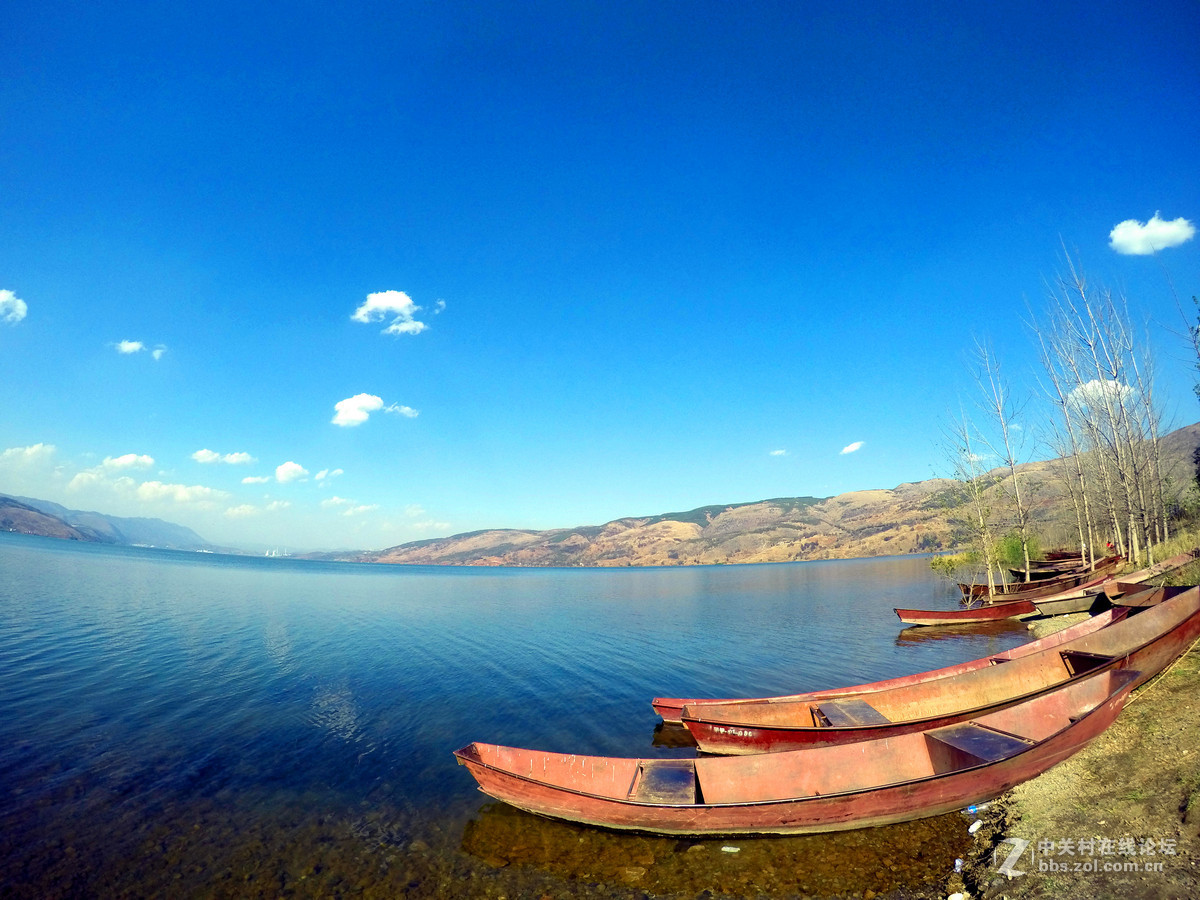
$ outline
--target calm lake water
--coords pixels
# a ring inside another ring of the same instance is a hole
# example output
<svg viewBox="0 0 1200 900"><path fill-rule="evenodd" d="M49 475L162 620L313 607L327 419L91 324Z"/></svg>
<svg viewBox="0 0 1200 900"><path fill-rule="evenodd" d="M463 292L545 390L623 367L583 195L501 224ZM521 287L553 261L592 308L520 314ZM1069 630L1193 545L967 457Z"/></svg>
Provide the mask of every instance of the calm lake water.
<svg viewBox="0 0 1200 900"><path fill-rule="evenodd" d="M691 755L670 732L656 734L653 695L767 695L870 681L972 659L1029 640L1021 625L942 637L902 632L892 606L954 606L955 590L918 558L699 568L546 570L409 568L232 557L106 547L0 533L0 896L36 898L78 896L661 897L831 895L916 885L945 874L969 844L965 818L957 814L914 824L831 836L692 841L617 834L542 820L504 807L481 794L450 752L473 740L593 754L632 756Z"/></svg>

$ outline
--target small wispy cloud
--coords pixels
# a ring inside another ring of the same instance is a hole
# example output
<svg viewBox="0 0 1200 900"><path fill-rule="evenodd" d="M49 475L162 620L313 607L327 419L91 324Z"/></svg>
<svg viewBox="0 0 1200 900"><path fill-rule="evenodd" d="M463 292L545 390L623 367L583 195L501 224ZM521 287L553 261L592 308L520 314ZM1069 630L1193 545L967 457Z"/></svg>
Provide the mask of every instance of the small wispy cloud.
<svg viewBox="0 0 1200 900"><path fill-rule="evenodd" d="M787 451L784 449L777 449L769 452L769 455L775 457L779 457L787 455Z"/></svg>
<svg viewBox="0 0 1200 900"><path fill-rule="evenodd" d="M128 453L118 457L106 457L101 464L104 469L111 471L116 471L140 468L148 468L153 467L155 461L151 456Z"/></svg>
<svg viewBox="0 0 1200 900"><path fill-rule="evenodd" d="M7 463L26 464L47 461L56 453L55 445L39 443L23 447L15 447L6 449L0 453L0 460Z"/></svg>
<svg viewBox="0 0 1200 900"><path fill-rule="evenodd" d="M247 476L242 479L242 484L260 484L269 483L272 479L268 476Z"/></svg>
<svg viewBox="0 0 1200 900"><path fill-rule="evenodd" d="M204 486L194 485L171 484L154 481L147 481L137 486L136 493L139 499L149 501L168 501L180 504L191 504L208 505L222 500L229 496L226 492Z"/></svg>
<svg viewBox="0 0 1200 900"><path fill-rule="evenodd" d="M321 502L321 506L328 509L341 509L341 514L348 517L352 516L359 515L379 509L378 504L359 504L355 501L337 496L333 496Z"/></svg>
<svg viewBox="0 0 1200 900"><path fill-rule="evenodd" d="M277 466L275 474L276 480L280 483L288 483L298 481L306 478L309 474L308 470L299 464L293 461L289 461Z"/></svg>
<svg viewBox="0 0 1200 900"><path fill-rule="evenodd" d="M1177 246L1191 239L1195 233L1195 226L1189 221L1181 217L1168 221L1161 218L1158 212L1145 224L1133 219L1123 221L1115 226L1110 233L1110 247L1118 253L1125 255L1151 255L1161 250Z"/></svg>
<svg viewBox="0 0 1200 900"><path fill-rule="evenodd" d="M381 410L388 413L395 413L412 419L419 415L418 411L410 407L394 403L386 406L382 398L375 395L362 393L335 403L335 415L331 420L332 424L344 427L354 427L365 423L373 412Z"/></svg>
<svg viewBox="0 0 1200 900"><path fill-rule="evenodd" d="M324 469L317 472L314 478L317 482L322 483L344 474L344 470L340 468L335 468L333 469Z"/></svg>
<svg viewBox="0 0 1200 900"><path fill-rule="evenodd" d="M141 341L131 340L122 340L117 342L113 345L119 354L126 355L133 355L145 351L149 349L145 343ZM166 346L159 344L149 353L155 361L160 360L167 351Z"/></svg>
<svg viewBox="0 0 1200 900"><path fill-rule="evenodd" d="M228 518L235 519L252 517L288 508L291 504L286 501L273 501L261 507L250 504L243 504L226 509L224 515Z"/></svg>
<svg viewBox="0 0 1200 900"><path fill-rule="evenodd" d="M865 442L861 441L856 441L846 446L840 451L840 455L850 454L856 452L863 447Z"/></svg>
<svg viewBox="0 0 1200 900"><path fill-rule="evenodd" d="M416 320L415 316L422 308L414 303L404 291L389 290L368 294L366 299L352 314L351 319L356 322L369 323L391 320L381 333L388 334L404 334L415 335L420 333L428 327L425 323ZM444 309L444 302L439 301L438 312Z"/></svg>
<svg viewBox="0 0 1200 900"><path fill-rule="evenodd" d="M0 321L10 325L15 325L27 317L28 305L11 290L3 289L0 293Z"/></svg>
<svg viewBox="0 0 1200 900"><path fill-rule="evenodd" d="M192 459L203 464L210 464L223 463L233 465L253 464L258 460L246 452L238 452L222 454L208 449L203 449L191 454Z"/></svg>

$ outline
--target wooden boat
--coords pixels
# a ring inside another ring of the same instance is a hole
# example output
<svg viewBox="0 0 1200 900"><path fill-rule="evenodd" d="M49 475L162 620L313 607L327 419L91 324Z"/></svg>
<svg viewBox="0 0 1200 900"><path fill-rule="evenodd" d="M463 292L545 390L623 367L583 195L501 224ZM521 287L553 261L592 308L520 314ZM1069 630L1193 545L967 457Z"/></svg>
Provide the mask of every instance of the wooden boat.
<svg viewBox="0 0 1200 900"><path fill-rule="evenodd" d="M750 756L685 759L628 759L565 754L473 743L454 752L460 764L466 766L486 794L529 812L589 825L670 835L786 834L845 830L905 821L941 814L997 797L1011 787L1035 777L1075 753L1112 724L1140 676L1132 670L1100 672L1001 711L949 726L856 744Z"/></svg>
<svg viewBox="0 0 1200 900"><path fill-rule="evenodd" d="M903 623L910 626L933 626L977 624L1012 619L1022 619L1040 615L1036 604L1038 597L1029 598L1023 596L977 600L962 608L950 610L927 610L898 608L894 610ZM1110 574L1095 574L1090 581L1046 595L1045 599L1054 599L1065 596L1075 597L1079 591L1092 592L1099 590L1111 579Z"/></svg>
<svg viewBox="0 0 1200 900"><path fill-rule="evenodd" d="M990 656L929 671L912 674L867 684L779 696L741 699L732 698L716 699L654 698L652 706L665 722L679 722L684 706L698 707L703 705L736 703L753 704L766 704L795 701L816 701L850 695L866 695L900 686L944 679L1013 660L1055 647L1074 639L1094 632L1124 618L1128 612L1124 608L1105 612L1050 635Z"/></svg>
<svg viewBox="0 0 1200 900"><path fill-rule="evenodd" d="M958 609L950 610L927 610L898 608L894 610L904 624L912 626L961 625L993 622L1008 619L1028 618L1037 615L1037 609L1031 600L1018 598Z"/></svg>
<svg viewBox="0 0 1200 900"><path fill-rule="evenodd" d="M762 753L847 743L892 736L954 724L1064 686L1084 674L1103 669L1133 668L1150 678L1187 650L1200 636L1200 586L1101 629L1047 649L997 665L938 680L908 684L866 694L848 694L821 701L801 700L770 704L726 703L683 708L681 719L705 753Z"/></svg>
<svg viewBox="0 0 1200 900"><path fill-rule="evenodd" d="M1075 590L1032 600L1040 616L1048 616L1103 609L1110 603L1113 595L1112 585L1120 583L1132 588L1176 570L1200 557L1200 547L1162 561L1155 565L1139 571L1121 576L1119 583L1112 577L1103 582L1097 591L1095 584L1085 585Z"/></svg>
<svg viewBox="0 0 1200 900"><path fill-rule="evenodd" d="M1118 584L1117 587L1123 587L1127 589L1110 600L1116 610L1125 610L1132 613L1161 603L1165 600L1171 599L1193 588L1189 586L1164 586L1147 588L1145 585L1135 584L1128 585Z"/></svg>
<svg viewBox="0 0 1200 900"><path fill-rule="evenodd" d="M996 586L990 597L1000 599L1022 597L1028 599L1038 596L1044 596L1074 587L1093 580L1098 576L1114 572L1124 560L1119 556L1110 556L1097 561L1094 567L1078 566L1074 569L1054 577L1030 582L1014 582ZM987 585L959 583L959 587L965 597L969 599L980 598L989 599Z"/></svg>

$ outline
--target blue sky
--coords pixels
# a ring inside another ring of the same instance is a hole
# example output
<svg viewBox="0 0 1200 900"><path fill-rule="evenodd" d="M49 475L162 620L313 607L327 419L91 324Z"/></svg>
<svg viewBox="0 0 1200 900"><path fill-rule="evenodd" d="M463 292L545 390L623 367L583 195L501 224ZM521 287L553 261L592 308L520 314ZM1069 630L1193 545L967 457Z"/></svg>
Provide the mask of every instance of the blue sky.
<svg viewBox="0 0 1200 900"><path fill-rule="evenodd" d="M1200 250L1188 231L1200 216L1200 69L1196 4L619 3L71 4L47 0L0 11L0 291L0 490L121 515L152 515L191 526L211 541L297 548L378 547L485 527L561 527L716 504L890 486L945 470L937 445L948 413L971 387L965 353L976 336L990 341L1014 385L1035 388L1035 346L1024 319L1041 308L1066 246L1091 277L1127 294L1134 317L1149 323L1167 421L1180 426L1200 419L1177 303L1200 292ZM1117 248L1154 230L1157 253L1117 252L1113 236Z"/></svg>

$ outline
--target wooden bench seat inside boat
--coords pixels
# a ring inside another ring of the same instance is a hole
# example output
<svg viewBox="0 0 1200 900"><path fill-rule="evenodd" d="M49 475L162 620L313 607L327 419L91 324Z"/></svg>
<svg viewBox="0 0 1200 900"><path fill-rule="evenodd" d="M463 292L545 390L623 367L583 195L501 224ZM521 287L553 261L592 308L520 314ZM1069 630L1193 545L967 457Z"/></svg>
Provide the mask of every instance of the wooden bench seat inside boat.
<svg viewBox="0 0 1200 900"><path fill-rule="evenodd" d="M1115 658L1111 655L1072 650L1059 652L1070 675L1075 676L1091 671L1108 663Z"/></svg>
<svg viewBox="0 0 1200 900"><path fill-rule="evenodd" d="M634 801L652 803L692 804L697 802L697 787L694 761L690 759L659 759L641 761L628 798Z"/></svg>
<svg viewBox="0 0 1200 900"><path fill-rule="evenodd" d="M824 723L817 723L835 727L851 727L867 725L882 725L891 724L891 720L886 717L864 700L856 698L822 700L817 708L820 716L824 718Z"/></svg>
<svg viewBox="0 0 1200 900"><path fill-rule="evenodd" d="M983 762L995 762L1012 756L1033 746L1035 742L972 722L964 722L928 731L927 735L931 741L939 742L953 749Z"/></svg>

